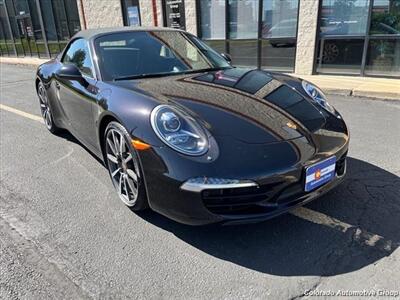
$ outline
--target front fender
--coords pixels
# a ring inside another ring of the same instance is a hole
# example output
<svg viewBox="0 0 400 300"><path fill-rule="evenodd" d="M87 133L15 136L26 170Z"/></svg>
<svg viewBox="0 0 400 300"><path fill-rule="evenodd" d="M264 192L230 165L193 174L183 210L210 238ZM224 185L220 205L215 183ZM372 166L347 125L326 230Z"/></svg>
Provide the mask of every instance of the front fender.
<svg viewBox="0 0 400 300"><path fill-rule="evenodd" d="M141 140L153 146L162 146L162 144L152 129L150 122L150 115L153 108L159 104L156 100L151 97L123 88L99 81L97 85L99 92L97 106L94 110L99 142L101 142L101 133L104 128L104 124L105 120L113 119L116 120L123 125L132 136Z"/></svg>

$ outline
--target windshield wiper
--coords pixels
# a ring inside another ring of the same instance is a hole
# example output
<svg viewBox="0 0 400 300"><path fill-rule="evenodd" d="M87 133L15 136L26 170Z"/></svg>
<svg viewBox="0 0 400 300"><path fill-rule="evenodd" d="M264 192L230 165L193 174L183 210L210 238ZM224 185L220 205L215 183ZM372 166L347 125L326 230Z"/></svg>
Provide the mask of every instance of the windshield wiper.
<svg viewBox="0 0 400 300"><path fill-rule="evenodd" d="M231 67L220 67L208 68L193 70L188 70L181 73L185 74L198 73L207 72L223 70L230 69L234 67L229 66Z"/></svg>
<svg viewBox="0 0 400 300"><path fill-rule="evenodd" d="M209 68L193 70L190 70L178 72L158 73L151 73L134 75L124 76L114 78L113 80L116 81L128 80L146 78L153 78L167 76L181 75L184 74L199 73L213 71L223 70L233 68L231 67L216 67L214 68Z"/></svg>
<svg viewBox="0 0 400 300"><path fill-rule="evenodd" d="M169 76L182 74L181 72L178 72L174 73L152 73L133 75L117 77L113 79L114 81L127 80L145 78L160 77L165 76Z"/></svg>

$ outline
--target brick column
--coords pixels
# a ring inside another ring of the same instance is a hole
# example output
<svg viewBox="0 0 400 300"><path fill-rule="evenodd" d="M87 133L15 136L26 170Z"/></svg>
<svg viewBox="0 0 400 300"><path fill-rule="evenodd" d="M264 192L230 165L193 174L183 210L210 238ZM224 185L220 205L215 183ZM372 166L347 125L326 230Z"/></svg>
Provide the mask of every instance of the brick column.
<svg viewBox="0 0 400 300"><path fill-rule="evenodd" d="M164 22L163 17L163 13L162 0L158 0L156 1L157 3L157 8L156 6L157 14L158 26L163 27L164 25L163 20Z"/></svg>
<svg viewBox="0 0 400 300"><path fill-rule="evenodd" d="M322 0L300 0L299 15L297 43L296 50L296 54L295 73L301 75L308 75L312 74L316 48L317 39L316 41L317 33L318 16L319 2Z"/></svg>
<svg viewBox="0 0 400 300"><path fill-rule="evenodd" d="M153 17L153 11L152 0L141 0L139 1L140 11L141 25L144 26L148 27L149 26L154 26Z"/></svg>
<svg viewBox="0 0 400 300"><path fill-rule="evenodd" d="M116 27L123 26L123 22L122 9L120 0L82 0L78 0L77 4L80 11L80 18L82 14L80 2L81 1L86 19L87 28ZM81 23L82 25L82 18Z"/></svg>
<svg viewBox="0 0 400 300"><path fill-rule="evenodd" d="M187 31L195 35L197 35L197 20L196 1L194 0L185 0L185 13L186 31Z"/></svg>
<svg viewBox="0 0 400 300"><path fill-rule="evenodd" d="M85 19L86 17L84 12L82 0L77 0L78 14L79 14L80 24L82 30L87 29L86 19Z"/></svg>

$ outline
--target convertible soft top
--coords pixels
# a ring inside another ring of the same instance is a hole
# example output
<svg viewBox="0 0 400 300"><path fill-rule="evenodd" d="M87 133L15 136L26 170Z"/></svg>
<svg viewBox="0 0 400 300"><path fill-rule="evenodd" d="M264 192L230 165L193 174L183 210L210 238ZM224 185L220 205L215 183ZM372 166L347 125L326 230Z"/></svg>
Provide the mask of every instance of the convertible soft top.
<svg viewBox="0 0 400 300"><path fill-rule="evenodd" d="M178 29L163 27L108 27L110 28L105 28L89 29L80 31L74 35L73 39L74 38L80 37L81 38L89 39L102 35L111 33L122 32L144 31L183 31L179 29Z"/></svg>

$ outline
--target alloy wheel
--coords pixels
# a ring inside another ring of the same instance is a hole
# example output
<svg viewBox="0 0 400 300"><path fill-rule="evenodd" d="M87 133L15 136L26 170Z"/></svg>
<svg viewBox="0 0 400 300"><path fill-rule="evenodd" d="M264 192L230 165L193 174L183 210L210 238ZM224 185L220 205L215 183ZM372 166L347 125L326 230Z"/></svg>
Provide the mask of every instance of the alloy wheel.
<svg viewBox="0 0 400 300"><path fill-rule="evenodd" d="M41 114L45 123L46 127L50 130L52 129L53 125L52 117L48 99L46 90L45 89L44 85L40 81L38 88L38 95L40 103Z"/></svg>
<svg viewBox="0 0 400 300"><path fill-rule="evenodd" d="M107 132L106 139L106 154L108 167L114 186L116 189L120 198L126 205L131 206L135 205L139 192L140 175L138 162L136 157L132 152L127 144L123 133L118 130L112 128Z"/></svg>

